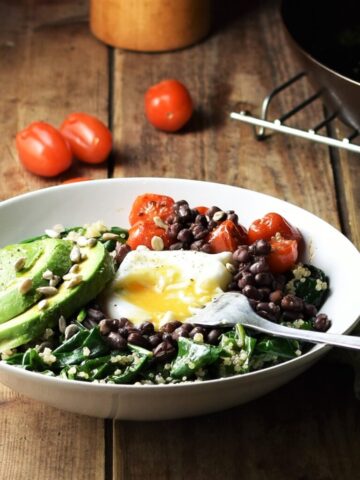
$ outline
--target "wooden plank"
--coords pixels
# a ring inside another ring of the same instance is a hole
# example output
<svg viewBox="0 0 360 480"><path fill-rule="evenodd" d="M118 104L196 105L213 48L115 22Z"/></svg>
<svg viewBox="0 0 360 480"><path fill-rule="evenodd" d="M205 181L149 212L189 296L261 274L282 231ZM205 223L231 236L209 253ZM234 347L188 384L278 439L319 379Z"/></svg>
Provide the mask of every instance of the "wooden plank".
<svg viewBox="0 0 360 480"><path fill-rule="evenodd" d="M241 3L241 11L237 12L233 3L231 13L234 19L225 19L212 36L202 43L191 48L175 52L160 54L131 53L118 50L115 54L114 68L115 72L114 87L116 98L114 105L114 131L119 153L113 176L154 176L191 178L222 182L262 191L285 199L302 206L339 227L334 191L332 172L326 147L283 136L279 134L262 143L255 142L251 127L229 119L229 113L237 102L246 99L246 107L254 111L258 109L262 98L277 84L297 73L299 67L295 63L287 46L274 3L252 2ZM177 134L168 134L157 131L145 121L143 110L143 96L148 86L167 77L175 77L187 84L197 107L193 119L185 129ZM311 89L306 81L301 81L295 96L293 88L282 101L275 102L273 109L277 114L282 108L288 108L306 95L310 95ZM312 124L322 113L317 104L296 117L296 122ZM322 189L318 189L321 178Z"/></svg>
<svg viewBox="0 0 360 480"><path fill-rule="evenodd" d="M221 24L206 41L189 49L159 55L116 51L114 59L114 131L119 153L113 176L153 176L190 178L228 183L274 195L304 207L335 226L340 227L333 171L328 148L278 134L261 143L255 141L251 127L229 120L228 115L237 102L246 99L242 107L257 112L262 98L275 86L297 73L300 69L287 46L275 2L243 2L236 8L232 2L225 2L229 9L228 16L225 8L216 15ZM330 369L321 367L259 401L225 412L205 417L171 422L147 423L114 422L114 479L141 479L146 471L146 478L179 479L247 478L251 479L324 478L335 479L344 468L348 479L359 468L355 446L360 444L358 434L352 427L358 415L349 381L344 395L341 372L333 377ZM184 82L191 90L197 109L191 122L181 133L171 135L154 130L143 117L143 96L148 86L166 77L174 77ZM270 112L276 117L313 93L312 87L303 80L274 103ZM323 118L321 102L316 102L291 120L290 124L311 127ZM349 448L350 466L344 458L337 459L334 452L337 447L344 453ZM338 404L343 404L344 410L338 413Z"/></svg>
<svg viewBox="0 0 360 480"><path fill-rule="evenodd" d="M66 177L82 175L93 177L107 177L106 165L93 169L78 165L59 178L46 180L31 175L18 164L13 142L16 131L22 128L32 121L43 119L57 126L68 112L79 110L87 111L107 120L108 64L106 48L90 36L87 26L83 21L87 12L86 0L56 2L28 0L19 3L7 0L0 3L0 44L1 58L0 81L2 92L0 100L2 141L0 147L0 198L4 199L17 194L55 184ZM78 480L95 478L101 480L104 476L104 422L101 420L74 415L51 408L18 395L0 385L0 478L13 478L17 480L26 480L30 478L41 480L74 478Z"/></svg>
<svg viewBox="0 0 360 480"><path fill-rule="evenodd" d="M332 153L333 157L334 167L337 180L337 186L339 201L339 207L342 215L343 231L357 247L360 248L360 224L359 220L360 204L360 155L342 150L334 150ZM341 124L337 122L334 132L338 138L342 138L348 134L349 130Z"/></svg>
<svg viewBox="0 0 360 480"><path fill-rule="evenodd" d="M78 176L87 176L94 178L107 176L107 165L93 168L77 163L66 173L53 179L43 179L26 172L18 161L14 143L15 134L31 122L41 120L59 126L66 115L74 111L84 111L98 116L107 123L108 85L108 68L107 48L90 35L86 21L87 4L85 0L58 2L31 0L16 2L7 0L0 3L0 17L1 21L0 38L1 63L0 80L2 87L0 102L1 115L0 124L2 139L0 147L0 200L28 191L60 183L63 179Z"/></svg>
<svg viewBox="0 0 360 480"><path fill-rule="evenodd" d="M0 478L4 479L25 480L31 479L48 480L52 478L62 480L74 479L79 480L104 479L104 449L103 420L68 413L28 399L16 394L2 385L0 391Z"/></svg>
<svg viewBox="0 0 360 480"><path fill-rule="evenodd" d="M146 480L177 480L191 478L191 480L216 479L279 480L320 478L330 480L351 480L356 477L360 467L359 449L360 439L358 428L360 417L357 401L354 397L352 386L352 372L349 368L320 363L310 371L284 387L258 400L238 408L211 415L175 421L140 423L124 422L117 424L117 441L122 451L122 474L113 478L132 480L141 480L146 472Z"/></svg>

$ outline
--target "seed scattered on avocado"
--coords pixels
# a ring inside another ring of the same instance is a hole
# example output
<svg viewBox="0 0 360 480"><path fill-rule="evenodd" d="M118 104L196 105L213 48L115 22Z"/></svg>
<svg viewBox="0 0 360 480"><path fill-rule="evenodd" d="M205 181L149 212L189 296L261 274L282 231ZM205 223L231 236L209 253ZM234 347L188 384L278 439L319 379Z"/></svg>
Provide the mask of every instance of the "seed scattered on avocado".
<svg viewBox="0 0 360 480"><path fill-rule="evenodd" d="M25 278L19 285L19 292L24 295L27 293L31 290L33 284L32 279L29 278Z"/></svg>
<svg viewBox="0 0 360 480"><path fill-rule="evenodd" d="M14 265L14 267L16 271L17 272L21 271L24 267L25 265L26 259L25 257L21 257L19 258L18 258Z"/></svg>

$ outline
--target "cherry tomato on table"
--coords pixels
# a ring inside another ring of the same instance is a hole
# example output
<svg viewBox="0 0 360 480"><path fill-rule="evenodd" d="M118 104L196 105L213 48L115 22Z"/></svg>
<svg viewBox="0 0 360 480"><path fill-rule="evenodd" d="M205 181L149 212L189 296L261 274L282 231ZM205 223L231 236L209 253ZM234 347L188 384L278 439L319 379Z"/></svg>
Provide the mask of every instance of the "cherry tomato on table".
<svg viewBox="0 0 360 480"><path fill-rule="evenodd" d="M67 139L76 158L84 162L92 164L96 164L104 162L107 158L112 148L112 134L105 124L97 118L86 113L72 113L66 117L60 128L61 134Z"/></svg>
<svg viewBox="0 0 360 480"><path fill-rule="evenodd" d="M44 122L33 122L25 129L17 133L16 138L16 146L20 160L26 169L35 174L46 177L53 177L65 171L71 166L72 160L72 153L69 144L59 131L49 124Z"/></svg>
<svg viewBox="0 0 360 480"><path fill-rule="evenodd" d="M161 249L159 244L159 250L166 249L170 246L170 240L167 235L166 229L160 227L155 224L153 220L148 220L144 221L140 221L131 226L129 230L129 236L127 242L131 249L136 249L136 246L143 245L153 250L157 250L156 240L154 244L154 237L160 237L163 243L162 247Z"/></svg>
<svg viewBox="0 0 360 480"><path fill-rule="evenodd" d="M285 239L292 239L298 241L299 247L303 240L300 231L289 223L281 214L270 212L260 219L255 220L250 226L248 232L249 242L252 243L260 239L269 240L278 233Z"/></svg>
<svg viewBox="0 0 360 480"><path fill-rule="evenodd" d="M225 251L229 251L233 252L237 249L239 245L243 245L248 243L247 237L247 233L244 227L240 225L236 225L233 221L229 220L225 220L216 228L211 232L208 239L208 243L210 244L212 253L219 253Z"/></svg>
<svg viewBox="0 0 360 480"><path fill-rule="evenodd" d="M175 202L171 197L164 195L160 195L156 194L146 193L147 194L140 195L136 198L133 204L129 215L129 219L130 225L133 225L139 221L144 221L152 219L157 216L164 220L172 213L172 207Z"/></svg>
<svg viewBox="0 0 360 480"><path fill-rule="evenodd" d="M157 128L169 132L174 132L180 130L189 120L193 112L193 103L190 95L186 87L178 81L173 79L169 79L152 86L148 89L145 95L145 111L148 121Z"/></svg>
<svg viewBox="0 0 360 480"><path fill-rule="evenodd" d="M270 269L273 273L283 273L291 269L295 264L298 258L298 244L297 240L293 239L286 239L278 235L270 238L271 251L267 258Z"/></svg>

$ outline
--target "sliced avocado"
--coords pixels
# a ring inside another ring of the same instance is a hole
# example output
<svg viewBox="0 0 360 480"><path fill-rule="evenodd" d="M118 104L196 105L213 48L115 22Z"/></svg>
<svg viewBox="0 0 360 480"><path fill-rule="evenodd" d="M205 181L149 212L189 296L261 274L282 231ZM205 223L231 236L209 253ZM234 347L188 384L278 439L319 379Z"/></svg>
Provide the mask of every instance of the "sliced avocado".
<svg viewBox="0 0 360 480"><path fill-rule="evenodd" d="M54 275L61 277L69 270L72 264L70 258L70 253L72 246L72 242L58 239L45 239L26 244L13 244L0 249L0 324L5 322L28 310L32 306L42 297L36 290L39 287L49 285L49 281L43 279L43 273L47 270L52 271ZM28 292L22 294L19 288L25 279L31 279L32 285ZM18 272L15 267L16 263L23 258L24 264Z"/></svg>
<svg viewBox="0 0 360 480"><path fill-rule="evenodd" d="M34 305L30 309L18 316L0 325L0 352L15 348L41 336L46 328L50 328L56 325L61 315L68 318L100 293L108 282L114 277L114 271L113 262L109 254L99 241L93 248L87 247L81 248L81 252L87 256L86 260L79 264L79 272L76 274L82 276L82 281L76 286L68 289L65 281L59 288L57 294L47 299L47 307L41 311L38 304Z"/></svg>

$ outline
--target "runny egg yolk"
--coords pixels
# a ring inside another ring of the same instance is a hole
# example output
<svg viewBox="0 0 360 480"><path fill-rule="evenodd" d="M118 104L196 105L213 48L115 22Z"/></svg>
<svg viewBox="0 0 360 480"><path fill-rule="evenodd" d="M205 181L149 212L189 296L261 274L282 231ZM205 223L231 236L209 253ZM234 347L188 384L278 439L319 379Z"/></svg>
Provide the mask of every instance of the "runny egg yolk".
<svg viewBox="0 0 360 480"><path fill-rule="evenodd" d="M106 298L106 311L114 318L125 317L137 324L147 320L152 321L157 329L163 323L170 320L177 320L184 321L195 313L196 309L203 307L226 288L231 279L231 275L225 265L231 260L231 254L227 252L221 254L211 255L202 252L186 251L164 251L136 250L129 253L120 267L112 286L112 293Z"/></svg>

